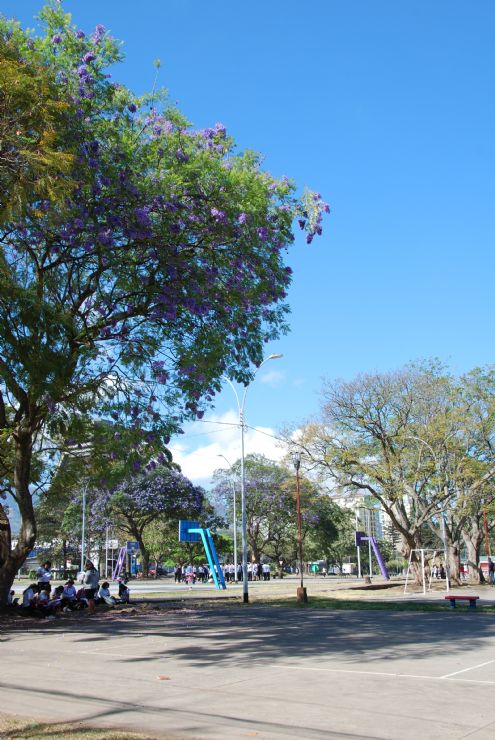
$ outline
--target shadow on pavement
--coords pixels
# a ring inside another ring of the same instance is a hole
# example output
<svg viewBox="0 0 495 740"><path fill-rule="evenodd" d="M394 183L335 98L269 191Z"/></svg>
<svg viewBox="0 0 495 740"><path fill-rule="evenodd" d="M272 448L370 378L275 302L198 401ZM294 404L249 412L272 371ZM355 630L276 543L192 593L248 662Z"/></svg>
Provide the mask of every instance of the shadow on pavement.
<svg viewBox="0 0 495 740"><path fill-rule="evenodd" d="M33 636L59 630L70 633L78 643L89 642L95 646L106 641L112 636L124 637L136 642L136 648L126 652L139 653L139 641L149 636L154 638L153 644L142 645L142 657L126 657L125 651L115 658L124 663L140 663L169 656L195 666L214 664L242 666L253 661L268 662L285 657L294 659L304 657L339 658L358 663L400 659L420 659L433 654L452 655L482 647L495 637L495 624L493 616L459 610L429 613L345 611L293 609L247 605L233 608L154 610L149 613L106 614L104 619L61 620L45 625L34 624L24 630L17 629L3 633L2 640L25 633ZM163 646L155 642L163 637Z"/></svg>

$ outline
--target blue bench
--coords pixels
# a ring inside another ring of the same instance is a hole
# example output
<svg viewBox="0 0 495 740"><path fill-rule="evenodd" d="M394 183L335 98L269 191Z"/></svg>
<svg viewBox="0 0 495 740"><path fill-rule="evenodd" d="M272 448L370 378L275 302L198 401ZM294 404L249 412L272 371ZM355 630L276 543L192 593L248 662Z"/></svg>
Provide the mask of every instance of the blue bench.
<svg viewBox="0 0 495 740"><path fill-rule="evenodd" d="M451 608L456 608L456 601L469 601L469 608L474 609L476 608L476 601L480 598L479 596L459 595L447 595L443 598L450 601Z"/></svg>

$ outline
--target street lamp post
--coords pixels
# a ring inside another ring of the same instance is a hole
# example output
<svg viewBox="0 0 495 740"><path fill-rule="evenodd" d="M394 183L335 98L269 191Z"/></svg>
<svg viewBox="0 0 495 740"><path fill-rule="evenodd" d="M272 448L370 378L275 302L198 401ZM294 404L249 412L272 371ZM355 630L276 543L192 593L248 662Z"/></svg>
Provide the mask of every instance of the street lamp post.
<svg viewBox="0 0 495 740"><path fill-rule="evenodd" d="M360 549L360 545L357 544L357 533L356 535L356 549L357 553L358 575L359 580L361 577L361 568ZM355 518L355 528L356 534L358 531L358 522L359 518L358 514L358 510L356 507Z"/></svg>
<svg viewBox="0 0 495 740"><path fill-rule="evenodd" d="M241 401L234 385L230 379L225 377L233 391L237 401L239 417L239 425L241 432L241 515L242 537L242 560L243 582L243 603L249 603L248 586L247 555L247 519L246 506L245 485L244 444L245 417L244 412L246 398L248 390L258 372L265 363L271 360L281 358L283 354L271 354L260 363L253 376L253 380L245 388Z"/></svg>
<svg viewBox="0 0 495 740"><path fill-rule="evenodd" d="M89 486L89 478L85 476L82 489L82 516L81 539L81 553L80 570L83 574L86 560L85 556L86 542L86 506L87 494ZM91 458L92 448L90 445L81 445L76 448L72 448L68 452L64 452L61 459L66 455L73 458L77 458L83 460L87 460Z"/></svg>
<svg viewBox="0 0 495 740"><path fill-rule="evenodd" d="M301 456L299 452L295 452L293 455L293 462L296 473L296 504L297 514L298 536L299 565L300 575L300 585L297 590L297 600L306 603L307 601L307 592L304 586L303 559L303 549L301 531L301 520L300 497L300 483L299 472L301 461Z"/></svg>
<svg viewBox="0 0 495 740"><path fill-rule="evenodd" d="M86 514L86 501L88 485L87 479L83 484L82 497L82 521L81 544L81 563L80 572L83 573L84 572L85 558L85 536Z"/></svg>
<svg viewBox="0 0 495 740"><path fill-rule="evenodd" d="M232 486L233 508L233 537L234 559L234 579L236 583L238 581L237 564L237 527L236 504L236 494L235 485L233 477L233 471L232 466L228 459L222 454L217 455L223 458L229 466L230 470L231 482Z"/></svg>

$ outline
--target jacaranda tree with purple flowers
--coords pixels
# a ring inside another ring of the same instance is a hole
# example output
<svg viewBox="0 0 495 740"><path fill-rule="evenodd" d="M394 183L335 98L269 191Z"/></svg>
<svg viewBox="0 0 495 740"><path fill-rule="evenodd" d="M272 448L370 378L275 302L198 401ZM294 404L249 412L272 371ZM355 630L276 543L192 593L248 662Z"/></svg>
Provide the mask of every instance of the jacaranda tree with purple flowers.
<svg viewBox="0 0 495 740"><path fill-rule="evenodd" d="M113 525L129 538L139 543L143 575L148 576L150 552L144 537L146 529L151 523L159 520L177 523L176 533L178 538L178 521L182 518L197 519L202 515L204 492L202 488L196 486L178 471L172 468L159 467L152 473L129 477L113 492L106 489L101 489L95 493L92 503L92 519L103 524L110 519Z"/></svg>
<svg viewBox="0 0 495 740"><path fill-rule="evenodd" d="M221 123L196 131L159 91L138 98L106 72L122 59L119 46L100 25L89 35L71 25L70 19L55 2L40 13L47 32L41 37L32 36L13 22L0 19L0 36L18 49L20 65L40 60L65 105L53 144L61 151L76 152L67 178L72 185L63 198L44 198L29 190L21 212L5 222L0 232L0 459L3 488L12 492L23 520L17 542L13 548L7 518L0 513L0 604L4 603L10 583L37 538L32 500L34 458L46 463L45 446L75 448L96 419L111 421L116 430L104 446L110 460L121 460L130 472L138 473L163 462L147 455L146 439L165 445L184 419L201 417L220 387L222 375L247 383L252 369L262 360L264 343L287 331L285 300L292 270L284 264L284 251L293 240L292 225L298 219L309 240L321 232L321 214L328 209L318 194L307 193L297 200L291 181L275 178L261 169L261 158L252 152L236 153L233 140Z"/></svg>
<svg viewBox="0 0 495 740"><path fill-rule="evenodd" d="M247 531L248 545L252 562L258 562L263 555L277 562L282 559L288 561L297 560L297 528L296 485L294 471L282 464L273 461L260 454L249 454L245 460L245 480ZM326 510L327 496L320 493L316 485L303 476L300 484L301 502L301 529L302 539L306 543L319 524L321 511ZM230 522L233 512L232 487L232 472L237 478L235 485L239 496L240 461L236 461L231 470L220 469L215 472L214 494L219 502L223 502L226 507L227 518Z"/></svg>

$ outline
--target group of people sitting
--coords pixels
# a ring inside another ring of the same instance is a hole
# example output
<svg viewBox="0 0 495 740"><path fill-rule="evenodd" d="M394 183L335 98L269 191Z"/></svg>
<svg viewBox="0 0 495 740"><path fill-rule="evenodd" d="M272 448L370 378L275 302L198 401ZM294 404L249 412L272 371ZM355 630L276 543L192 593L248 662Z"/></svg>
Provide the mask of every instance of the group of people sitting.
<svg viewBox="0 0 495 740"><path fill-rule="evenodd" d="M99 581L100 577L98 572L91 561L87 561L81 587L77 589L72 579L67 580L65 584L52 588L50 582L52 578L51 564L48 560L37 571L38 583L32 583L23 591L21 604L18 604L14 591L10 591L9 600L12 607L19 607L22 614L55 620L57 611L70 612L87 608L93 612L97 604L105 604L112 606L118 603L129 603L130 595L125 576L119 579L119 599L111 595L109 582L105 581L100 585Z"/></svg>

